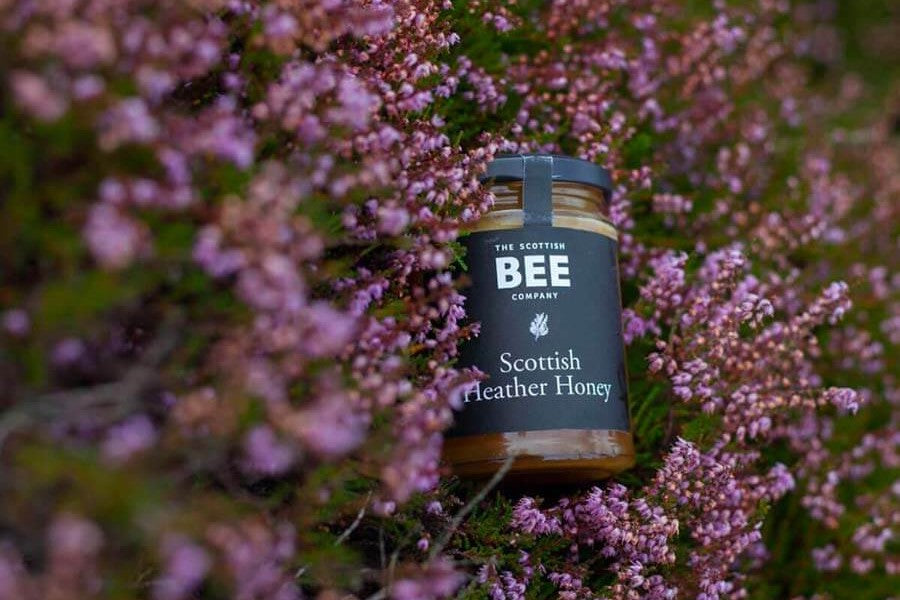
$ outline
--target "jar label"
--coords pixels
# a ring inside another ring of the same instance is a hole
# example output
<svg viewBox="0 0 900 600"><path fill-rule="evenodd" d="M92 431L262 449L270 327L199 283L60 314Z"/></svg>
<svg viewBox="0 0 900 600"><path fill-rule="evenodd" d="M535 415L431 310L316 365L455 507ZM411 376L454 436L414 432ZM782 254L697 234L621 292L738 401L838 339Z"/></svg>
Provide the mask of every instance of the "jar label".
<svg viewBox="0 0 900 600"><path fill-rule="evenodd" d="M627 393L616 253L618 244L606 235L559 227L535 226L512 230L498 230L472 233L459 240L467 248L466 263L473 284L466 291L466 311L471 319L482 322L479 336L462 345L459 366L476 366L489 376L462 393L463 408L448 436L559 429L600 429L628 431Z"/></svg>

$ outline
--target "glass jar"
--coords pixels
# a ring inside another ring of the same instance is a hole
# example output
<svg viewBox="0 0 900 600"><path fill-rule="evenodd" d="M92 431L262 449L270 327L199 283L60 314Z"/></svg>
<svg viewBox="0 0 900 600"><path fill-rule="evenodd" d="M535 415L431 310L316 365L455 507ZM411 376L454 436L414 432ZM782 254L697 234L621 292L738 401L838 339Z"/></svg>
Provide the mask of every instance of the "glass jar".
<svg viewBox="0 0 900 600"><path fill-rule="evenodd" d="M445 440L444 458L460 476L489 477L511 456L515 457L509 475L538 482L584 482L608 477L634 465L634 447L629 423L617 259L617 232L607 216L611 181L607 170L586 161L554 155L501 156L490 164L485 176L496 198L494 207L459 240L467 247L466 263L472 286L465 290L467 314L482 324L479 337L462 345L459 366L476 366L488 376L463 393L463 408Z"/></svg>

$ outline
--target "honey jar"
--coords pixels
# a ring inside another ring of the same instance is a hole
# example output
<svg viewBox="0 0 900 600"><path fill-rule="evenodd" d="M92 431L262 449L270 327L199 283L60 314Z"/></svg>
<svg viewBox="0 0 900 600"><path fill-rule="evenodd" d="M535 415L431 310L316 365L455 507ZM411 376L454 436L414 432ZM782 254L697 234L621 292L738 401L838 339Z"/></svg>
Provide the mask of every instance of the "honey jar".
<svg viewBox="0 0 900 600"><path fill-rule="evenodd" d="M618 233L608 217L612 180L607 170L591 162L558 155L525 154L499 157L489 164L483 179L496 197L494 205L460 240L467 250L465 261L471 284L465 291L467 315L480 323L479 336L461 347L459 366L475 366L487 376L462 393L462 408L445 440L444 458L460 476L490 477L512 456L510 477L540 482L586 482L611 476L634 464L634 447L630 429L617 257Z"/></svg>

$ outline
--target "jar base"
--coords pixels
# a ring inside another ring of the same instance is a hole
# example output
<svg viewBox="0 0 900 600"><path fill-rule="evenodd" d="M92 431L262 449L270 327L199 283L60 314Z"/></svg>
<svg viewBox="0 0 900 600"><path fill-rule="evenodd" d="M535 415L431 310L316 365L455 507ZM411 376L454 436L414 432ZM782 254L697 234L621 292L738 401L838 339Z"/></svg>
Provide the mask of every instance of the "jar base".
<svg viewBox="0 0 900 600"><path fill-rule="evenodd" d="M454 473L462 477L484 478L493 476L511 455L515 457L506 480L539 484L548 483L584 483L608 478L635 465L635 455L632 437L629 432L609 430L551 430L478 435L445 439L444 458L450 465Z"/></svg>

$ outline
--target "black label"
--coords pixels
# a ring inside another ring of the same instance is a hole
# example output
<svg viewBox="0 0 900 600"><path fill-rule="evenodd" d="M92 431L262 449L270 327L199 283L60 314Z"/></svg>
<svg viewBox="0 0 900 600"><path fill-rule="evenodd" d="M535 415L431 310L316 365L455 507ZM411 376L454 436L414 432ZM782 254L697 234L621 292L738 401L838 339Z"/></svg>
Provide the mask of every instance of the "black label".
<svg viewBox="0 0 900 600"><path fill-rule="evenodd" d="M480 335L461 347L460 366L477 366L489 377L463 393L463 407L449 436L559 429L602 429L628 431L627 395L615 240L597 233L556 227L531 226L518 229L471 233L460 240L468 249L466 260L473 285L466 290L468 315L481 323Z"/></svg>

